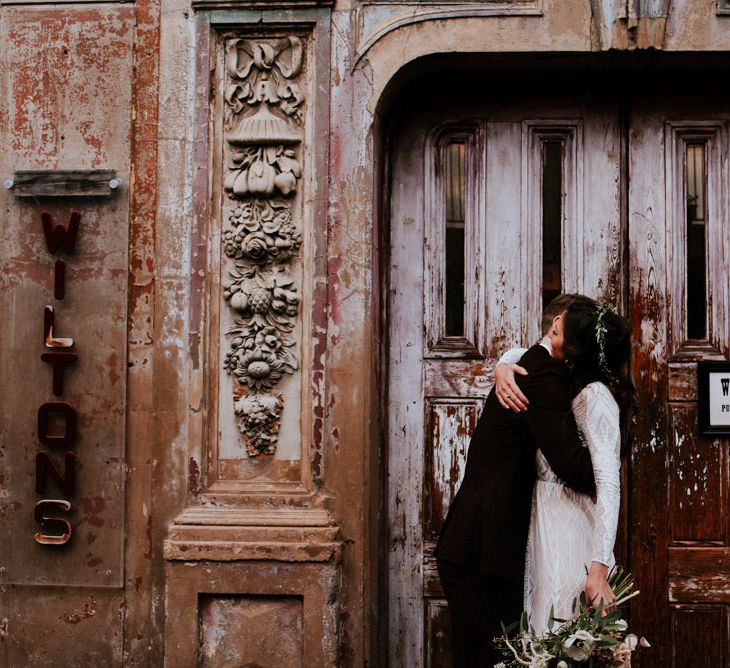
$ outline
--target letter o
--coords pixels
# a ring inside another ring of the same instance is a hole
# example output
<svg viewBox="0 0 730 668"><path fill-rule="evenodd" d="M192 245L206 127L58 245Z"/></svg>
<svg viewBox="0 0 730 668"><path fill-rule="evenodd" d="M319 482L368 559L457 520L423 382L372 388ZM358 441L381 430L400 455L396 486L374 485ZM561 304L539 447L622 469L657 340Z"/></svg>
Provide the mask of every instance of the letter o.
<svg viewBox="0 0 730 668"><path fill-rule="evenodd" d="M45 445L51 447L67 447L71 445L75 439L76 435L77 414L74 408L69 404L65 402L47 402L40 406L38 410L38 439ZM65 424L63 434L57 435L49 433L49 416L54 413L63 415Z"/></svg>

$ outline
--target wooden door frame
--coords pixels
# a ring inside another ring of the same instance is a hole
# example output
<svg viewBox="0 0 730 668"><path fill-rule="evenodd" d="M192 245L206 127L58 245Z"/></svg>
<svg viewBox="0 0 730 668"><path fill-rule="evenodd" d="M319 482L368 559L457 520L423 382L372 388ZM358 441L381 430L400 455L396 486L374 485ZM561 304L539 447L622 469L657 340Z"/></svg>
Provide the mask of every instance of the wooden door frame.
<svg viewBox="0 0 730 668"><path fill-rule="evenodd" d="M373 234L374 311L378 316L379 347L374 353L374 370L378 383L380 399L373 441L378 446L377 482L371 486L371 492L377 494L377 511L371 515L378 547L371 552L378 558L378 591L373 638L379 665L387 665L387 615L388 575L384 557L387 520L387 423L390 380L386 375L389 351L387 297L389 290L390 191L391 135L394 129L392 110L398 106L399 96L407 97L407 84L415 75L411 70L402 83L396 79L389 84L385 102L380 106L375 127L375 211ZM668 473L666 468L646 467L632 454L622 475L622 506L616 552L618 561L624 563L641 579L654 582L655 598L667 587L667 559L664 557L663 580L658 582L654 564L642 563L651 537L657 534L656 528L666 522L666 505L654 503L641 525L633 515L637 500L628 491ZM633 87L640 82L641 74L632 79L631 57L623 54L615 59L622 64L613 81L625 81L628 72L630 81L620 92L621 182L619 188L623 271L622 296L636 341L640 341L642 319L653 310L647 306L631 272L631 234L629 203L630 178L629 167L629 145L632 128ZM659 430L668 439L666 397L666 372L662 373L636 344L632 360L633 376L638 381L646 374L658 374L654 391L639 392L638 410L656 412L655 424L664 424ZM657 611L650 596L632 601L630 616L654 620L653 628L658 632L652 637L659 654L651 653L651 665L665 665L669 644L669 602ZM722 54L689 54L684 58L676 54L666 54L666 63L657 69L667 73L676 61L685 62L690 69L704 62L709 66L728 67L720 59ZM601 56L566 57L568 64L584 64ZM634 433L634 441L651 437L641 428ZM528 71L522 64L514 69L518 73ZM646 533L642 525L650 525L654 528ZM587 66L583 71L587 76L592 70ZM641 632L654 633L650 630L636 629ZM646 418L643 425L649 425L651 420ZM636 54L637 61L646 54ZM606 53L606 61L613 57Z"/></svg>
<svg viewBox="0 0 730 668"><path fill-rule="evenodd" d="M379 410L379 423L381 427L377 441L380 447L379 468L379 494L378 513L385 520L377 524L378 530L379 581L378 594L378 654L380 665L388 665L388 635L389 621L387 616L389 591L386 552L388 517L387 499L388 491L388 452L387 429L390 399L389 395L390 383L387 373L390 342L388 338L389 327L388 296L390 288L390 245L391 227L390 204L392 193L390 186L391 164L394 158L391 149L393 142L394 123L388 121L379 116L378 132L380 140L376 173L378 186L376 194L378 203L377 230L372 236L377 247L377 271L379 276L380 296L378 305L380 342L377 358L378 375L382 380ZM622 105L619 122L621 182L619 186L620 206L619 214L623 272L620 282L620 298L626 305L629 287L627 259L628 255L627 200L627 180L623 169L626 162L628 128L624 120L626 105ZM619 558L628 552L628 522L626 509L628 504L624 501L622 505L617 552ZM623 482L623 495L627 494L628 484ZM624 470L624 479L628 478L628 472ZM565 125L563 121L554 121L560 125Z"/></svg>

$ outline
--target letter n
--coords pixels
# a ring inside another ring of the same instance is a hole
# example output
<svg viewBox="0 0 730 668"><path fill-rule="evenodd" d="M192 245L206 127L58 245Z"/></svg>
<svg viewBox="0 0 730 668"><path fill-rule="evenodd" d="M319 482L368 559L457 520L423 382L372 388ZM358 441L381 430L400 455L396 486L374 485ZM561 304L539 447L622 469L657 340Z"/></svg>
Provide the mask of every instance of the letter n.
<svg viewBox="0 0 730 668"><path fill-rule="evenodd" d="M48 474L54 480L62 492L68 496L72 496L75 490L75 454L73 451L64 453L64 473L62 474L49 454L45 452L38 452L36 456L36 492L40 495L45 494L46 490L46 482Z"/></svg>

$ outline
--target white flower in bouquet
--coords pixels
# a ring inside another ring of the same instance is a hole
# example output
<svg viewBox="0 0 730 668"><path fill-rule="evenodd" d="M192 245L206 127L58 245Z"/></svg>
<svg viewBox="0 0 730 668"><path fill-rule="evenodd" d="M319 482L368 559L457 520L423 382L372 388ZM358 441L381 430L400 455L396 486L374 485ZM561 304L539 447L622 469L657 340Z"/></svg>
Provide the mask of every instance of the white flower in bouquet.
<svg viewBox="0 0 730 668"><path fill-rule="evenodd" d="M594 643L597 639L587 631L583 630L578 630L569 636L566 640L563 645L566 655L571 659L578 661L585 661L590 658L593 651L593 647Z"/></svg>
<svg viewBox="0 0 730 668"><path fill-rule="evenodd" d="M619 619L614 622L614 626L617 631L622 632L626 631L628 628L628 623L623 619Z"/></svg>

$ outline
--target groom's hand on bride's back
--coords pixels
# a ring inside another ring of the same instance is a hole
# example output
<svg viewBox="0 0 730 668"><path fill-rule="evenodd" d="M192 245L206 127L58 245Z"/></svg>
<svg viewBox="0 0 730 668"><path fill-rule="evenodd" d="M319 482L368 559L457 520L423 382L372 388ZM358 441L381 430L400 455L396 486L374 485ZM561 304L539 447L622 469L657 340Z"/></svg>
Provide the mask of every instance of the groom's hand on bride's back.
<svg viewBox="0 0 730 668"><path fill-rule="evenodd" d="M522 366L515 364L498 363L495 369L495 393L498 401L503 408L512 410L516 412L526 411L528 407L529 401L517 384L515 380L515 373L525 376L529 374Z"/></svg>

